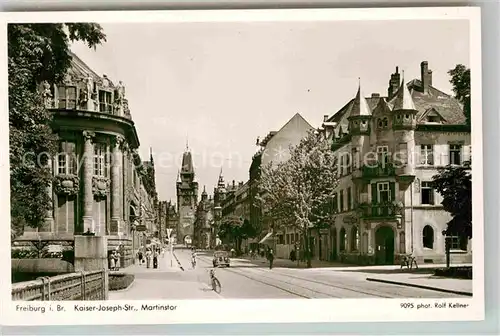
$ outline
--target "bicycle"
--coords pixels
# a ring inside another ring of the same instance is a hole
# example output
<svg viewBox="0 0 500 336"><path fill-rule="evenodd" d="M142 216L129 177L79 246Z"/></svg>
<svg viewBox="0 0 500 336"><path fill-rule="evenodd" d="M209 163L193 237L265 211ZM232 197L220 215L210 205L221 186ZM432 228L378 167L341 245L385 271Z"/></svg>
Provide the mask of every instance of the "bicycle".
<svg viewBox="0 0 500 336"><path fill-rule="evenodd" d="M221 286L220 282L217 278L215 274L215 270L211 268L210 273L210 278L211 282L212 290L219 294L220 294L221 290Z"/></svg>

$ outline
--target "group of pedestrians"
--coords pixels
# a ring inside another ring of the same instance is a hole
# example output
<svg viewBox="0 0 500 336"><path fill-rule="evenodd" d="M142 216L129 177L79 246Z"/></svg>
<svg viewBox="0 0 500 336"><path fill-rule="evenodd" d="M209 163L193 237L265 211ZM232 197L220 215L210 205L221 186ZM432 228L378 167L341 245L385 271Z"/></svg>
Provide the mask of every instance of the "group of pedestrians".
<svg viewBox="0 0 500 336"><path fill-rule="evenodd" d="M164 255L164 249L159 247L148 247L145 249L141 247L137 252L137 257L139 261L140 266L141 265L145 264L146 268L150 268L157 269L158 267L158 260L160 256L160 255Z"/></svg>
<svg viewBox="0 0 500 336"><path fill-rule="evenodd" d="M108 253L108 257L109 269L114 271L118 271L120 268L120 260L121 256L119 252L120 251L115 250Z"/></svg>

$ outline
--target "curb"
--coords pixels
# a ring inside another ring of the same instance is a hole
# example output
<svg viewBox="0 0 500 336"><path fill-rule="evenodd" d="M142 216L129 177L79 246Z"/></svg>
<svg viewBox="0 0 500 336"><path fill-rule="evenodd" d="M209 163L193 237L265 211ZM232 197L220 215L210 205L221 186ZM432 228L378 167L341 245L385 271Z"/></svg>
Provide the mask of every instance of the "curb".
<svg viewBox="0 0 500 336"><path fill-rule="evenodd" d="M367 281L377 282L395 285L410 287L436 291L441 292L466 296L473 296L473 293L469 292L459 291L440 288L422 285L407 283L400 282L389 280L378 279L372 278L366 278Z"/></svg>

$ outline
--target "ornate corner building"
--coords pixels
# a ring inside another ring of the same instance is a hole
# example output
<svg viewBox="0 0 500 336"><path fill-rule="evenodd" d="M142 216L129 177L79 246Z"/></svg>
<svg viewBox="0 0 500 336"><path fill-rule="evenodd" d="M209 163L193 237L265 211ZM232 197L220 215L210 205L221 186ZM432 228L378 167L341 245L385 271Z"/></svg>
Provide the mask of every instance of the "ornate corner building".
<svg viewBox="0 0 500 336"><path fill-rule="evenodd" d="M133 251L152 238L155 231L155 215L156 191L154 179L154 164L151 156L150 161L143 162L138 154L139 140L125 95L125 88L121 82L115 84L105 75L99 76L73 53L71 65L63 81L51 87L48 83L42 83L43 95L46 106L53 114L53 128L60 138L59 151L52 161L53 183L48 189L53 201L53 206L47 214L45 225L38 230L26 227L25 232L17 241L30 241L37 240L59 242L70 242L74 240L74 236L85 233L108 237L108 250L118 248L122 251L122 265L127 266L133 262Z"/></svg>
<svg viewBox="0 0 500 336"><path fill-rule="evenodd" d="M432 177L438 173L438 168L450 165L461 165L471 160L471 136L461 104L455 99L432 86L432 72L428 68L427 62L421 62L421 78L405 82L397 68L390 78L388 92L386 98L374 93L369 98L363 95L360 85L354 98L331 117L326 116L320 129L332 142L332 148L339 158L339 185L331 210L336 213L335 221L329 224L327 229L312 229L310 244L314 259L331 260L360 264L397 264L402 255L411 254L421 263L442 263L445 259L445 238L442 234L451 218L441 205L442 197L431 186ZM452 262L472 262L471 241L451 236ZM278 254L284 258L302 238L297 233L287 231L278 234Z"/></svg>

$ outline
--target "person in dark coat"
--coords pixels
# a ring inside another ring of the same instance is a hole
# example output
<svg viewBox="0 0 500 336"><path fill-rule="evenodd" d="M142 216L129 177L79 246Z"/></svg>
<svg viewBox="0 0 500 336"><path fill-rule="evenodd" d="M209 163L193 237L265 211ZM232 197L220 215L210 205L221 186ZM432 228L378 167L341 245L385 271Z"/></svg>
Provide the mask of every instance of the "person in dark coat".
<svg viewBox="0 0 500 336"><path fill-rule="evenodd" d="M153 268L156 269L158 268L158 251L156 248L153 253Z"/></svg>
<svg viewBox="0 0 500 336"><path fill-rule="evenodd" d="M273 249L270 249L268 253L269 267L271 270L273 266L274 257L274 254Z"/></svg>

